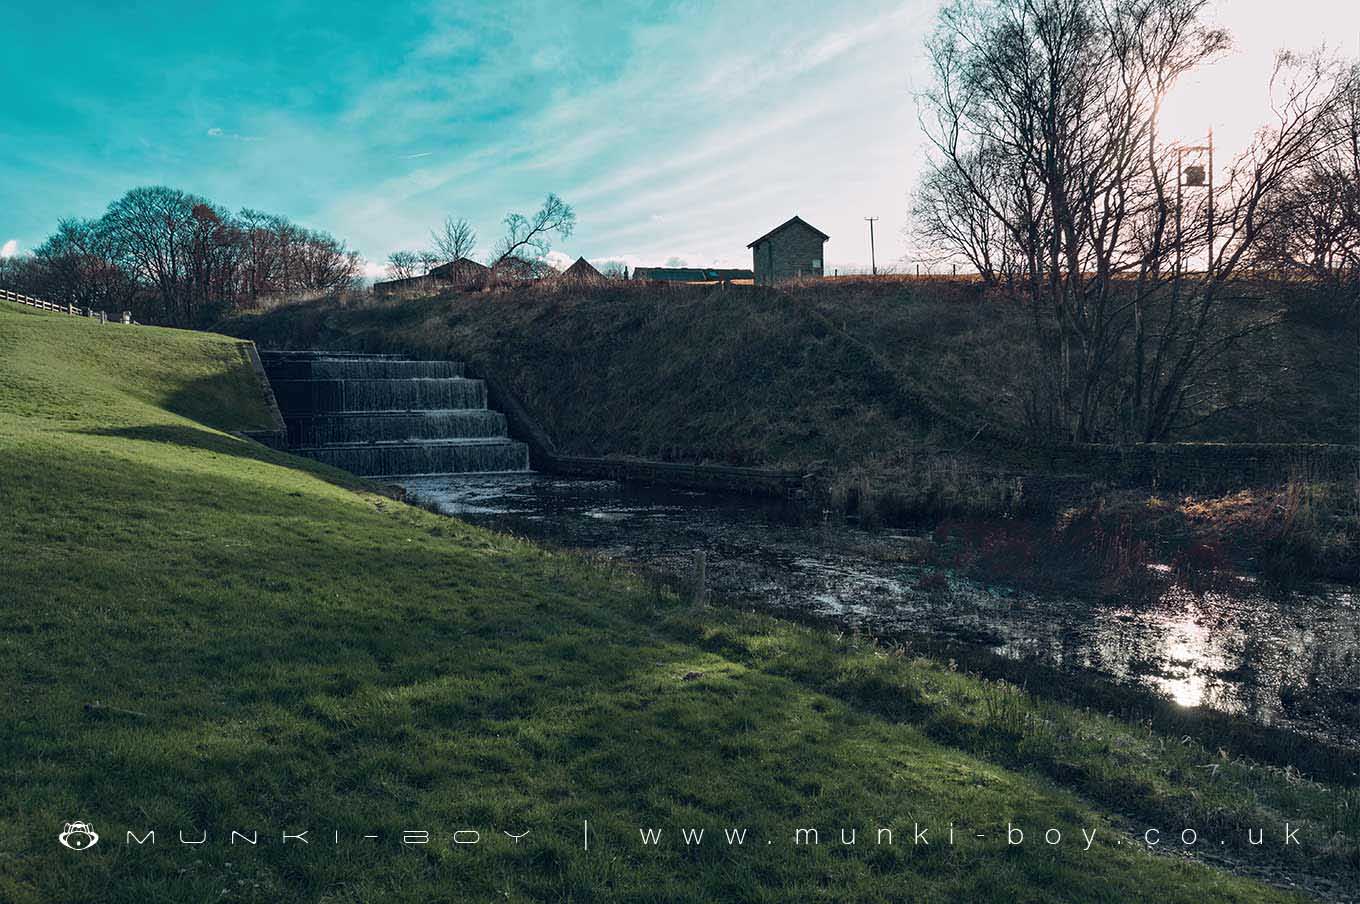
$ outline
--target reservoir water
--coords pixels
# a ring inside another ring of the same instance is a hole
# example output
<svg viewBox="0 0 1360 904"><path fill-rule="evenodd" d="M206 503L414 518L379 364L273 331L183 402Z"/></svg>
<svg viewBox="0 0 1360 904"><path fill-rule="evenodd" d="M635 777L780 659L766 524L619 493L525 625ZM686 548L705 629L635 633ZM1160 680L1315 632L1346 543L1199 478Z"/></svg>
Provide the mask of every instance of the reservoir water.
<svg viewBox="0 0 1360 904"><path fill-rule="evenodd" d="M400 482L414 498L453 516L556 546L581 550L678 575L688 573L696 550L705 550L710 594L729 604L832 622L874 634L913 639L925 647L969 649L1136 686L1185 707L1204 707L1360 749L1360 597L1354 588L1328 584L1305 592L1278 593L1246 577L1204 593L1170 582L1149 598L1096 600L1019 591L908 562L905 553L923 539L906 531L865 531L839 523L798 524L777 504L747 498L596 481L564 480L533 474L407 478Z"/></svg>

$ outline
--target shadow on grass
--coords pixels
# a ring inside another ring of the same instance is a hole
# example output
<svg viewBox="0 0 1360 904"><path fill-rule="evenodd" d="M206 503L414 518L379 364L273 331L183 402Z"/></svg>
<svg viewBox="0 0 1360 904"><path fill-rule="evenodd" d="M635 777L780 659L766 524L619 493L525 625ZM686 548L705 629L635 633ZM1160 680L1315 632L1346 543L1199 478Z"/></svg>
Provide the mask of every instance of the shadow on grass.
<svg viewBox="0 0 1360 904"><path fill-rule="evenodd" d="M375 489L370 482L348 472L308 459L271 448L248 438L234 436L203 427L182 425L159 424L117 428L91 429L79 432L89 435L173 445L225 455L306 472L333 485L350 490Z"/></svg>
<svg viewBox="0 0 1360 904"><path fill-rule="evenodd" d="M348 829L354 812L384 828L412 818L438 824L465 797L479 801L476 820L559 824L589 815L618 839L638 822L751 820L777 827L796 817L847 822L853 813L905 813L978 822L1018 809L1038 826L1092 821L1065 792L1051 793L1014 774L987 771L987 781L959 782L959 773L982 773L982 762L822 699L817 689L740 667L701 646L656 638L649 619L625 609L633 592L603 583L598 571L478 544L419 537L416 529L440 527L430 519L411 525L361 516L329 499L286 499L283 485L252 484L251 475L199 474L187 480L166 461L124 463L117 478L155 518L130 521L134 534L100 561L100 587L68 567L76 552L50 544L21 564L13 587L41 588L51 613L15 606L32 634L10 664L38 714L10 755L20 778L0 792L16 813L64 814L74 787L93 811L181 813L216 833L254 816L251 800L272 800L282 816L301 814ZM916 883L935 900L1033 900L1047 884L1068 900L1137 900L1138 883L1170 892L1165 901L1206 900L1210 873L1188 877L1110 846L1097 859L1064 853L1018 864L1004 846L976 848L962 873L933 851L885 847L864 868L843 869L830 846L782 852L759 872L734 872L721 855L670 847L621 874L621 899L752 900L762 896L758 881L795 892L821 882L839 900L881 899L901 883ZM222 884L224 851L205 849L204 868L146 879L133 857L59 866L51 843L23 862L31 874L70 885L42 899L138 900L116 889L155 883L158 898L207 899ZM519 861L514 848L468 879L486 900L508 874L534 899L598 899L598 876ZM287 859L289 849L262 847L257 869L277 900L308 900L353 878L340 858ZM287 465L290 457L191 425L145 425L100 434ZM72 497L103 464L68 448L44 457L34 499ZM377 862L371 880L427 899L437 894L403 866ZM94 675L82 642L95 611L108 611L109 629ZM109 506L69 514L100 534L125 525L125 512ZM124 712L66 719L87 699L116 700ZM93 779L87 749L116 751ZM566 850L547 840L533 855L556 858ZM16 523L42 524L51 514L35 508ZM891 762L893 781L865 781ZM283 511L289 523L252 518ZM672 894L648 894L670 881Z"/></svg>

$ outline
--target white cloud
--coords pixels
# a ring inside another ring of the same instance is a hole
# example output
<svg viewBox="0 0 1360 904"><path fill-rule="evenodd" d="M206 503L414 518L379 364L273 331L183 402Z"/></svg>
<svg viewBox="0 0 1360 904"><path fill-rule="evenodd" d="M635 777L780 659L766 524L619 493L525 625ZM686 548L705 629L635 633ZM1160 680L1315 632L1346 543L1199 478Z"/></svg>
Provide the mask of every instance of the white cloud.
<svg viewBox="0 0 1360 904"><path fill-rule="evenodd" d="M545 260L556 269L561 270L565 270L574 263L576 258L557 250L550 250L545 257Z"/></svg>
<svg viewBox="0 0 1360 904"><path fill-rule="evenodd" d="M679 257L696 265L751 266L746 243L796 212L834 236L826 256L833 262L868 259L863 216L878 215L879 260L900 255L899 233L916 160L910 152L915 129L910 97L922 23L928 24L936 0L918 7L895 0L862 0L863 24L852 25L813 6L770 40L770 52L753 61L747 49L728 47L720 38L750 22L749 9L700 18L679 14L630 29L630 52L600 80L555 83L550 91L524 91L520 105L501 104L508 72L525 76L529 58L541 48L533 37L507 27L512 45L495 50L470 73L439 63L466 50L470 29L454 7L446 19L436 12L424 51L408 55L400 71L356 90L336 122L321 126L285 112L257 113L246 120L259 143L239 146L238 165L256 175L250 199L294 195L287 212L305 222L326 228L380 261L393 248L424 248L431 228L447 215L468 216L481 236L480 258L499 238L505 211L532 212L550 189L574 205L581 220L570 247L594 259L604 247L636 267ZM211 139L235 143L240 137L214 126ZM488 109L497 115L486 123L476 117Z"/></svg>
<svg viewBox="0 0 1360 904"><path fill-rule="evenodd" d="M9 258L18 255L18 243L17 239L10 239L0 246L0 258Z"/></svg>

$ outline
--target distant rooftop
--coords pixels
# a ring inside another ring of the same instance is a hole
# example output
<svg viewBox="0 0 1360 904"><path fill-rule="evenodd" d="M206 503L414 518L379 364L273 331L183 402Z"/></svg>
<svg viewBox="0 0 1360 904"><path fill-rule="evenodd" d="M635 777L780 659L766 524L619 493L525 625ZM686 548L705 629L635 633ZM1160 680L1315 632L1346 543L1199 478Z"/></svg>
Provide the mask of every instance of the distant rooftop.
<svg viewBox="0 0 1360 904"><path fill-rule="evenodd" d="M606 281L601 273L582 256L577 259L568 269L561 274L562 280L586 283L602 283Z"/></svg>
<svg viewBox="0 0 1360 904"><path fill-rule="evenodd" d="M632 279L680 282L708 282L742 280L749 280L755 278L752 270L744 269L702 268L641 267L633 269Z"/></svg>
<svg viewBox="0 0 1360 904"><path fill-rule="evenodd" d="M747 247L750 248L766 240L788 228L797 224L802 226L821 237L824 242L830 239L828 235L812 226L798 216L795 215L788 220L756 239L749 243Z"/></svg>

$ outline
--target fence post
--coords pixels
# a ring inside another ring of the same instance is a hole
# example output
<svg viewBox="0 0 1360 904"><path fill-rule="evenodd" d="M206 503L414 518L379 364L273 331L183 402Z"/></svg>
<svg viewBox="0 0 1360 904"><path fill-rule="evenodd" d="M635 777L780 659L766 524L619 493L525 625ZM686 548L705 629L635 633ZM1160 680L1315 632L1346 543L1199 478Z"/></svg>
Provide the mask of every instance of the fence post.
<svg viewBox="0 0 1360 904"><path fill-rule="evenodd" d="M122 323L130 325L132 322L132 311L123 311L121 317Z"/></svg>
<svg viewBox="0 0 1360 904"><path fill-rule="evenodd" d="M77 315L76 306L72 303L68 303L66 307L68 315L73 316Z"/></svg>
<svg viewBox="0 0 1360 904"><path fill-rule="evenodd" d="M103 310L99 310L99 320L101 324L105 324L107 321L107 315Z"/></svg>
<svg viewBox="0 0 1360 904"><path fill-rule="evenodd" d="M699 550L694 553L690 582L691 602L694 608L703 608L707 606L706 554L704 550Z"/></svg>

